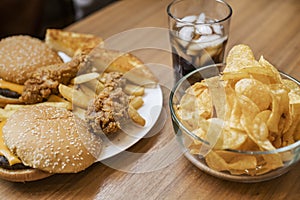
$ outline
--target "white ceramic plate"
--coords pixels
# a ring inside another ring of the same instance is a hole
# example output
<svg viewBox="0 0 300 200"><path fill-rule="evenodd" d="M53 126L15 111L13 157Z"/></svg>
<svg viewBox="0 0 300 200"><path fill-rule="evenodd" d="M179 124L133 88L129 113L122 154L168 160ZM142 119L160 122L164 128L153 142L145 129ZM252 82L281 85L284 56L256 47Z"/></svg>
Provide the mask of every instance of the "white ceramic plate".
<svg viewBox="0 0 300 200"><path fill-rule="evenodd" d="M121 132L116 134L112 139L104 138L104 146L98 160L99 161L109 158L127 149L136 143L146 135L151 129L155 124L159 117L161 110L162 110L163 98L162 91L159 85L154 88L146 88L144 97L143 95L144 104L138 111L142 117L146 120L146 124L143 128L133 123L127 125L127 127L122 128Z"/></svg>
<svg viewBox="0 0 300 200"><path fill-rule="evenodd" d="M145 93L143 97L144 103L142 107L138 109L139 114L147 121L144 127L141 127L133 123L128 124L127 126L122 128L123 129L119 133L115 134L113 138L104 138L104 145L101 153L97 161L100 161L111 157L127 149L136 143L146 135L151 129L155 124L159 117L162 109L163 103L163 96L162 91L159 85L155 86L157 87L151 88L145 88ZM71 60L69 56L61 52L59 52L60 57L62 58L65 63Z"/></svg>

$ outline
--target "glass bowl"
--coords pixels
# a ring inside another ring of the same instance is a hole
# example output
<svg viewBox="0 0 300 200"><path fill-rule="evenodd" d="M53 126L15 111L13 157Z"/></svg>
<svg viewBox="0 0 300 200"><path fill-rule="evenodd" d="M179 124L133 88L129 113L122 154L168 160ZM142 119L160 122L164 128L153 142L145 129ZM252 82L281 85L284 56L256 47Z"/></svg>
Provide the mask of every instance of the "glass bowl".
<svg viewBox="0 0 300 200"><path fill-rule="evenodd" d="M208 165L205 158L212 148L209 143L209 142L195 134L183 123L176 113L176 107L185 93L186 89L196 82L200 82L201 80L220 75L220 74L224 68L225 64L215 64L200 68L190 73L179 80L171 92L170 96L169 103L174 131L178 141L182 148L185 157L201 170L213 176L230 181L243 182L259 182L272 179L282 175L287 172L299 162L300 158L300 139L293 144L270 151L246 151L230 149L221 150L226 154L229 155L233 158L239 158L245 156L253 156L257 158L272 156L280 156L282 159L282 166L265 173L259 175L251 173L241 174L233 174L226 170L225 171L215 170ZM201 150L197 153L191 153L190 145L196 142L201 145ZM300 82L285 73L279 72L283 79L288 79L300 85ZM218 165L217 161L214 165ZM247 167L244 171L248 171Z"/></svg>

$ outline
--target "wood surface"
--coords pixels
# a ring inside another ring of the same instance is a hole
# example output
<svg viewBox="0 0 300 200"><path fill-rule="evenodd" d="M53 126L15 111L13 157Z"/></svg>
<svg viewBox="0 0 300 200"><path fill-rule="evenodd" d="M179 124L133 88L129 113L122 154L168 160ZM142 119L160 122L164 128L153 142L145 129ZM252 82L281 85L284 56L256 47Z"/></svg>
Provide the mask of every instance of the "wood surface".
<svg viewBox="0 0 300 200"><path fill-rule="evenodd" d="M55 175L43 180L29 183L12 183L0 179L0 199L115 199L122 200L133 199L137 200L144 199L247 199L255 200L260 199L300 199L300 163L288 173L270 181L249 184L224 181L206 174L190 163L183 155L161 154L159 158L153 159L150 153L155 153L166 147L174 148L174 152L178 150L174 138L170 115L168 111L168 100L169 88L165 87L164 92L164 112L155 127L160 131L152 131L148 137L141 140L127 151L139 155L128 159L124 153L116 156L103 163L98 162L83 172L76 174ZM243 43L248 44L253 50L256 57L262 55L279 69L300 80L300 0L227 0L233 9L228 46L229 50L233 45ZM167 28L167 20L166 7L170 0L125 0L119 1L68 27L66 30L95 34L106 39L114 35L133 28L154 27ZM154 50L137 51L147 59L152 58L155 62L171 66L171 57L164 52L158 53ZM150 161L154 164L147 170L136 167L130 163L136 163L138 167ZM165 166L159 164L168 159L172 161ZM164 42L165 38L157 38L158 41ZM142 40L154 40L146 37ZM127 44L133 41L122 41Z"/></svg>

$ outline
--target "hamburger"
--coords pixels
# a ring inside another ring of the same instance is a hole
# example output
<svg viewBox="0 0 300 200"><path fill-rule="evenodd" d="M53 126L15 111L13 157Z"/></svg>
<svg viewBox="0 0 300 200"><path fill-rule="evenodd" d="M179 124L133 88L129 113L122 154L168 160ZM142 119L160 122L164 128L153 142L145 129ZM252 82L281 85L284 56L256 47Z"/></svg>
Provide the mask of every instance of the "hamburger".
<svg viewBox="0 0 300 200"><path fill-rule="evenodd" d="M76 173L84 170L95 162L101 150L102 143L100 138L94 134L90 134L84 121L66 109L56 107L36 105L33 105L19 110L6 120L1 122L2 136L0 140L0 178L11 181L18 182L22 182L38 180L59 173Z"/></svg>
<svg viewBox="0 0 300 200"><path fill-rule="evenodd" d="M22 35L18 35L5 38L0 41L0 106L4 106L9 103L21 103L18 98L22 92L22 86L35 70L44 66L55 64L62 63L62 61L58 54L49 47L43 42L39 39L28 36Z"/></svg>

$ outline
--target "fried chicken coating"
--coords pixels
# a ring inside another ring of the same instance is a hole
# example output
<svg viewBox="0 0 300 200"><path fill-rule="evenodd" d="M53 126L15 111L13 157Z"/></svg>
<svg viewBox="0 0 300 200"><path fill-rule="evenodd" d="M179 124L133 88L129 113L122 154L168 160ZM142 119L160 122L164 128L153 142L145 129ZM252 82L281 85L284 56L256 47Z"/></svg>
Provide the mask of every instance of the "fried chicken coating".
<svg viewBox="0 0 300 200"><path fill-rule="evenodd" d="M84 60L84 56L78 56L73 58L70 62L52 65L40 68L34 72L30 78L25 82L23 92L20 98L21 101L27 104L32 104L41 102L46 99L52 94L58 94L58 86L60 83L64 84L68 84L72 78L76 76L79 70L81 64Z"/></svg>
<svg viewBox="0 0 300 200"><path fill-rule="evenodd" d="M122 87L124 87L127 79L122 78L122 73L115 72L111 72L106 74L104 85L105 86L104 90L100 92L98 96L92 101L88 107L85 118L88 125L91 131L95 133L103 133L107 135L114 133L121 129L121 123L129 118L128 113L128 109L129 103L131 96L127 95L123 90Z"/></svg>

